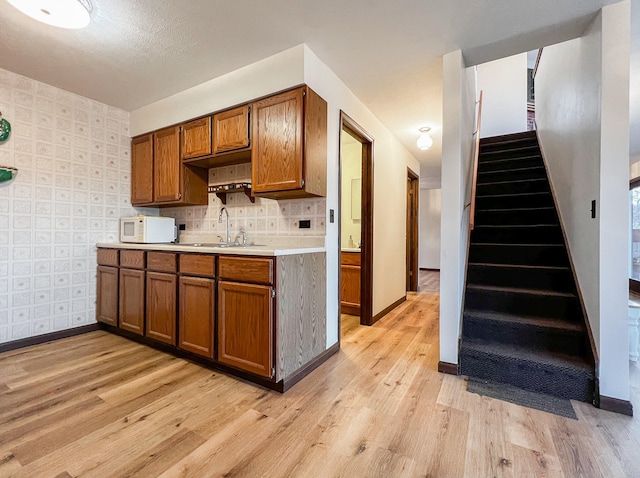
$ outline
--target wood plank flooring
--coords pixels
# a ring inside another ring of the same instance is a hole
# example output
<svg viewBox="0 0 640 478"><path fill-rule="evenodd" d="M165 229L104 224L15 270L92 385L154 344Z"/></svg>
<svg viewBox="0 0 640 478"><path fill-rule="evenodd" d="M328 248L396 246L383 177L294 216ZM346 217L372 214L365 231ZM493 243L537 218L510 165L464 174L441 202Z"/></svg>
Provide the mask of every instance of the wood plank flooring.
<svg viewBox="0 0 640 478"><path fill-rule="evenodd" d="M602 411L587 404L574 403L578 421L467 393L464 378L438 374L438 272L421 272L421 293L410 293L407 301L370 328L359 326L357 317L343 316L341 351L283 396L101 331L0 354L0 477L437 477L639 477L640 463L640 420ZM632 365L632 398L639 397L640 367Z"/></svg>

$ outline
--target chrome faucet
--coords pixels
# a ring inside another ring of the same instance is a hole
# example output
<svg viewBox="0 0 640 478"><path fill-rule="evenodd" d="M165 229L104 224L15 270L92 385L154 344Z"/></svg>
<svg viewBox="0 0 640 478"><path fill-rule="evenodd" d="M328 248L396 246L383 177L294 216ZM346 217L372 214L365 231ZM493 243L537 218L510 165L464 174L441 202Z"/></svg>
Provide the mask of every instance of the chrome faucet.
<svg viewBox="0 0 640 478"><path fill-rule="evenodd" d="M222 217L223 211L226 215L226 244L230 244L231 242L230 234L229 217L228 210L227 212L226 207L222 207L220 211L218 222L218 223L222 223Z"/></svg>

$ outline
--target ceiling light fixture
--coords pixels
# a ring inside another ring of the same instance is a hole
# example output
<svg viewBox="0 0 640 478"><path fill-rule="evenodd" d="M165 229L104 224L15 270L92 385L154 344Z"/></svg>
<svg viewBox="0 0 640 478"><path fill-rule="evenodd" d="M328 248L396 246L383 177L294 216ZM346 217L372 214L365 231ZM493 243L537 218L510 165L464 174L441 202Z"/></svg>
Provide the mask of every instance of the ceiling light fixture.
<svg viewBox="0 0 640 478"><path fill-rule="evenodd" d="M430 127L423 127L418 130L422 133L421 134L417 141L417 147L421 150L427 150L431 147L433 143L433 139L431 137L428 133L431 129Z"/></svg>
<svg viewBox="0 0 640 478"><path fill-rule="evenodd" d="M8 0L8 2L23 13L40 22L61 28L76 29L86 27L90 21L90 14L92 10L92 6L89 0Z"/></svg>

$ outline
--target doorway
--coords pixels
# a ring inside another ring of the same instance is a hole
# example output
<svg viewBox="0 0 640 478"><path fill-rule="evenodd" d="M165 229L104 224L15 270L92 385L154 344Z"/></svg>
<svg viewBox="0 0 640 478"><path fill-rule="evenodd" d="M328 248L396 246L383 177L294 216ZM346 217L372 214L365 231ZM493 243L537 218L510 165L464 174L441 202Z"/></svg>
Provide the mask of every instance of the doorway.
<svg viewBox="0 0 640 478"><path fill-rule="evenodd" d="M340 160L339 164L340 188L340 222L339 226L340 268L339 289L340 293L341 313L360 316L360 325L372 325L373 321L373 138L345 113L341 111L340 122Z"/></svg>
<svg viewBox="0 0 640 478"><path fill-rule="evenodd" d="M407 213L406 224L406 291L418 292L419 287L419 277L418 254L419 250L418 243L418 215L419 193L419 177L412 171L407 168L407 205L406 209Z"/></svg>

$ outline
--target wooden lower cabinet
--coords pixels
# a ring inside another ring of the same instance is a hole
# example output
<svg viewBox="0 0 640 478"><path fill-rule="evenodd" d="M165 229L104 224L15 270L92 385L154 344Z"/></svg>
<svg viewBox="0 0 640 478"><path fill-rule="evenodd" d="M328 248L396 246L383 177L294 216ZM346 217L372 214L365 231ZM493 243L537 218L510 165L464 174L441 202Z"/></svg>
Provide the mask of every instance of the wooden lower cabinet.
<svg viewBox="0 0 640 478"><path fill-rule="evenodd" d="M118 326L118 293L119 289L118 282L118 268L114 267L98 265L97 270L97 299L96 303L97 311L96 317L98 321L114 326Z"/></svg>
<svg viewBox="0 0 640 478"><path fill-rule="evenodd" d="M341 252L341 289L340 293L341 307L341 313L360 316L361 288L361 276L360 253Z"/></svg>
<svg viewBox="0 0 640 478"><path fill-rule="evenodd" d="M273 319L273 299L271 286L220 281L218 285L218 361L236 368L262 376L270 378L274 376Z"/></svg>
<svg viewBox="0 0 640 478"><path fill-rule="evenodd" d="M177 283L177 278L176 274L153 272L147 272L146 277L146 318L145 335L150 338L176 346Z"/></svg>
<svg viewBox="0 0 640 478"><path fill-rule="evenodd" d="M210 358L214 357L213 337L215 280L197 277L183 277L179 278L179 344L179 348Z"/></svg>
<svg viewBox="0 0 640 478"><path fill-rule="evenodd" d="M119 326L120 328L140 335L144 335L145 301L145 274L144 270L125 269L120 269L119 318L120 316Z"/></svg>

